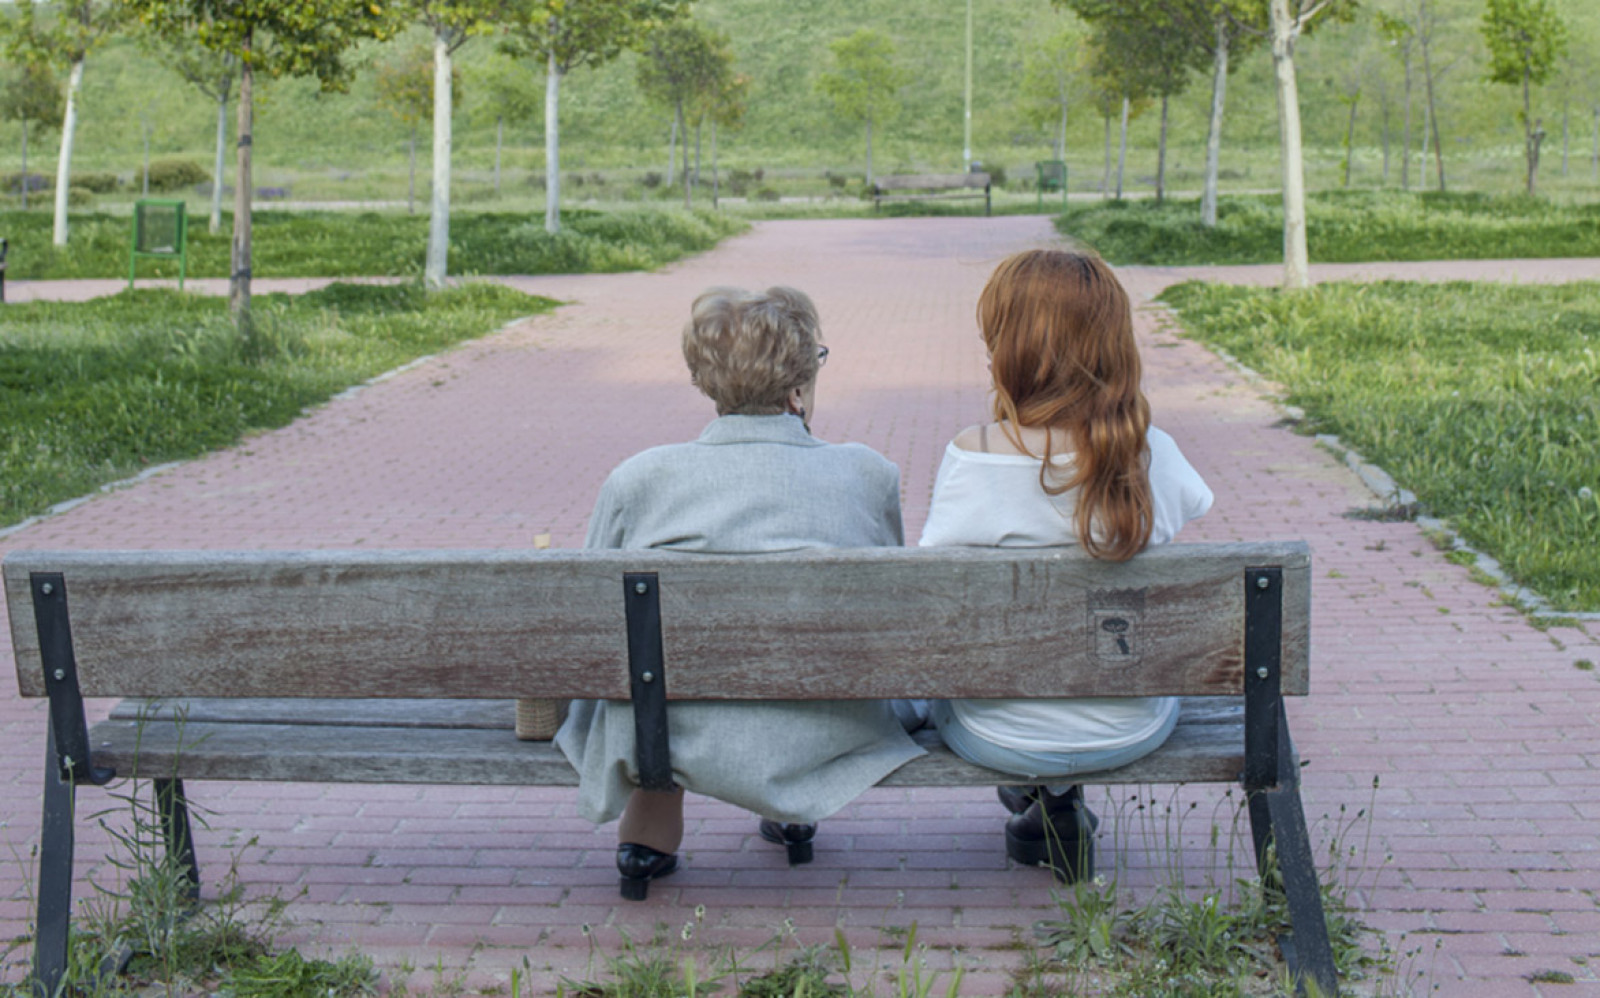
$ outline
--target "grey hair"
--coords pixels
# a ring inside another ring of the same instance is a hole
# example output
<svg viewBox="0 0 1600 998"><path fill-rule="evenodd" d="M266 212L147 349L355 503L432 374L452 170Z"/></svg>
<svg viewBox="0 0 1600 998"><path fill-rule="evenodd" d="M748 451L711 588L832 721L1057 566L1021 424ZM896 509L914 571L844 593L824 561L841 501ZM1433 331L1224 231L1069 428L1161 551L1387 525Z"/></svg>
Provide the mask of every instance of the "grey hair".
<svg viewBox="0 0 1600 998"><path fill-rule="evenodd" d="M718 414L769 415L785 413L789 393L814 381L819 368L820 323L814 304L806 294L793 288L778 286L761 293L723 287L709 289L696 298L682 337L682 350L694 384L716 404Z"/></svg>

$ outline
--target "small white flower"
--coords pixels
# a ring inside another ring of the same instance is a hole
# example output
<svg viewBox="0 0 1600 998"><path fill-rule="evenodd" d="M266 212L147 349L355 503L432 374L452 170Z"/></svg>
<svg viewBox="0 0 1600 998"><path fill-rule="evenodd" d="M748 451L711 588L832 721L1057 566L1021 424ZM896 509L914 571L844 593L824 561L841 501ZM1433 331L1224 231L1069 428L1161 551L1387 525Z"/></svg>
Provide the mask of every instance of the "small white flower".
<svg viewBox="0 0 1600 998"><path fill-rule="evenodd" d="M1594 491L1588 486L1584 486L1579 488L1577 495L1580 500L1588 501L1594 498Z"/></svg>
<svg viewBox="0 0 1600 998"><path fill-rule="evenodd" d="M694 931L694 922L686 922L680 934L683 941L688 941L693 937Z"/></svg>

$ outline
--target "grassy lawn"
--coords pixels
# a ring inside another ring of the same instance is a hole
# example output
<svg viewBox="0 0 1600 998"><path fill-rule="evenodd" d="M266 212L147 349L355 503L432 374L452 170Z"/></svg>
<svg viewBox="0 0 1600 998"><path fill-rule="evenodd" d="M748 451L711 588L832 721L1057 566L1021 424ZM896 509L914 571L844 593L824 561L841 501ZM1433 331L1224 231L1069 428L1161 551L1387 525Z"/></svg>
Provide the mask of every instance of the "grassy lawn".
<svg viewBox="0 0 1600 998"><path fill-rule="evenodd" d="M1600 283L1529 287L1482 284L1324 284L1301 294L1190 283L1169 289L1162 297L1179 311L1184 325L1199 341L1222 348L1287 389L1291 403L1304 408L1313 431L1335 433L1414 492L1429 513L1447 518L1474 545L1496 557L1512 575L1564 610L1600 612L1600 438Z"/></svg>
<svg viewBox="0 0 1600 998"><path fill-rule="evenodd" d="M713 246L722 238L745 230L744 221L710 212L651 207L605 212L574 210L563 212L564 231L552 236L544 231L542 217L523 213L461 213L452 218L450 273L467 275L611 272L653 268ZM256 277L419 276L422 272L428 225L426 215L257 211L254 217L253 271ZM114 278L127 276L131 218L127 215L88 213L73 215L70 245L61 252L51 246L51 215L43 211L0 212L0 233L11 240L9 277L16 279ZM221 233L208 234L203 216L191 219L189 234L189 277L227 276L232 216L225 216ZM140 259L140 277L178 276L175 261Z"/></svg>
<svg viewBox="0 0 1600 998"><path fill-rule="evenodd" d="M1521 196L1355 191L1326 191L1308 196L1308 245L1312 262L1355 262L1454 259L1600 256L1600 203L1566 204ZM1056 220L1059 232L1094 247L1111 263L1161 265L1280 263L1283 257L1281 212L1278 196L1233 195L1220 200L1217 226L1211 230L1200 225L1197 201L1110 201L1070 208Z"/></svg>
<svg viewBox="0 0 1600 998"><path fill-rule="evenodd" d="M234 442L249 431L285 425L306 409L343 389L410 360L491 331L513 318L547 311L556 303L489 284L473 284L430 295L417 286L334 285L301 296L259 295L254 303L260 346L253 357L243 354L222 298L146 289L81 304L37 303L0 307L0 525L8 524L154 464L193 456Z"/></svg>

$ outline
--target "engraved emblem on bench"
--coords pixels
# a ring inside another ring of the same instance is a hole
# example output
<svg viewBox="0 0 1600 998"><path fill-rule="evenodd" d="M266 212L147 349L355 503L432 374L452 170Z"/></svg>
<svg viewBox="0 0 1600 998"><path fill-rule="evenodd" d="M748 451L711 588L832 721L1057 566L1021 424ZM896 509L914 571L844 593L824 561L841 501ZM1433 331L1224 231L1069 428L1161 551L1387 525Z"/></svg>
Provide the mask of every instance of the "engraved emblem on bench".
<svg viewBox="0 0 1600 998"><path fill-rule="evenodd" d="M1088 625L1094 649L1094 658L1101 667L1125 667L1138 665L1142 657L1143 621L1147 591L1143 589L1091 590L1088 595Z"/></svg>

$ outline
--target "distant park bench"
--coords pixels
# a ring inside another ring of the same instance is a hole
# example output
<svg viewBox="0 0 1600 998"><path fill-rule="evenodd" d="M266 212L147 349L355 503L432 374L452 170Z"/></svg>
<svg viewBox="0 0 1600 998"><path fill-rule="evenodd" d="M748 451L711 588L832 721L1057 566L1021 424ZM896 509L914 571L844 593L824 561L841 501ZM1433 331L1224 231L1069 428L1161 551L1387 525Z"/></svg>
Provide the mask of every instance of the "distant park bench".
<svg viewBox="0 0 1600 998"><path fill-rule="evenodd" d="M668 701L928 697L1023 698L1185 696L1176 731L1158 750L1124 767L1072 777L1083 784L1222 783L1243 786L1258 865L1267 873L1275 854L1294 933L1279 938L1292 972L1336 994L1334 968L1282 696L1308 693L1311 559L1304 543L1164 545L1124 563L1099 562L1074 549L851 549L731 557L655 551L209 552L12 552L2 566L21 696L49 698L49 741L39 858L34 976L44 994L55 994L66 966L71 912L75 787L131 777L151 778L168 852L198 889L199 877L183 780L574 786L579 778L556 746L516 738L515 698L601 698L634 702L639 783L650 790L672 787ZM927 753L886 777L884 786L990 786L1031 782L962 761L926 730L917 736ZM129 697L106 720L88 728L83 697Z"/></svg>
<svg viewBox="0 0 1600 998"><path fill-rule="evenodd" d="M981 172L931 175L892 175L877 178L873 185L874 209L883 201L902 201L968 199L982 198L985 203L985 216L991 215L991 186L989 174Z"/></svg>

